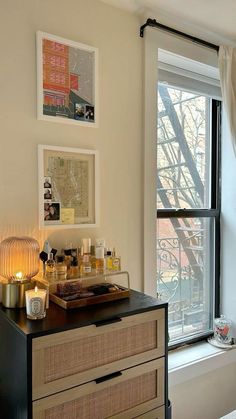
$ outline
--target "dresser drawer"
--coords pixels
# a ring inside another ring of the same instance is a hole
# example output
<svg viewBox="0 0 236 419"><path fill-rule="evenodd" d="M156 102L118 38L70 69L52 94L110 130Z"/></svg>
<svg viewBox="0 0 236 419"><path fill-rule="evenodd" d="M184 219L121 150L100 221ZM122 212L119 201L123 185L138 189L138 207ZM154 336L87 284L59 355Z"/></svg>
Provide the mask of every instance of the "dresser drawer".
<svg viewBox="0 0 236 419"><path fill-rule="evenodd" d="M155 409L143 414L143 415L138 416L134 419L164 419L165 417L165 408L163 405L162 407Z"/></svg>
<svg viewBox="0 0 236 419"><path fill-rule="evenodd" d="M34 339L32 345L32 371L33 381L32 386L33 396L33 400L82 384L95 379L97 377L106 375L116 371L125 369L156 358L164 356L165 335L164 328L164 309L159 309L127 317L121 318L119 322L99 326L93 325L72 330L53 334Z"/></svg>
<svg viewBox="0 0 236 419"><path fill-rule="evenodd" d="M130 419L141 415L148 411L164 404L164 357L160 359L143 364L106 377L101 378L83 385L65 391L33 402L33 419L104 419L108 418L119 419Z"/></svg>

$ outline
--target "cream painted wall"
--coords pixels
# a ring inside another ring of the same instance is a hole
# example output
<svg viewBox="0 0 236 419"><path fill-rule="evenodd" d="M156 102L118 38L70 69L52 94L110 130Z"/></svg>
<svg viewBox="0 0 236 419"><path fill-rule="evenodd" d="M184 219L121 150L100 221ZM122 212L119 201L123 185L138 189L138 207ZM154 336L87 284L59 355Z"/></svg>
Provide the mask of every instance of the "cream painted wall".
<svg viewBox="0 0 236 419"><path fill-rule="evenodd" d="M76 245L83 236L105 237L109 245L114 244L121 253L123 264L131 273L131 284L133 288L142 289L143 254L142 242L143 210L143 183L142 106L142 40L138 37L139 22L137 17L94 0L69 0L65 2L53 0L11 0L1 3L0 34L1 64L0 69L0 194L1 198L0 215L0 239L13 234L29 234L40 240L40 245L47 236L55 247L60 247L69 239ZM71 126L36 120L36 80L35 35L37 29L98 47L100 55L99 76L100 127L96 129ZM38 143L54 145L99 149L101 165L101 225L98 229L39 232L37 225L37 147ZM172 388L170 394L173 404L173 419L216 419L234 408L236 366L231 365L226 368L217 370Z"/></svg>
<svg viewBox="0 0 236 419"><path fill-rule="evenodd" d="M142 100L141 47L142 41L139 37L139 22L137 17L95 0L69 0L65 2L54 0L12 0L1 3L0 32L1 65L0 70L0 124L1 130L0 163L0 194L1 198L0 217L0 240L12 234L20 235L24 233L39 239L41 246L45 238L49 238L53 246L60 248L69 239L76 246L82 237L104 237L110 246L114 245L122 258L122 266L130 271L132 288L142 289L142 271L143 267L142 246L142 193L142 135L141 108ZM35 34L37 29L99 48L99 88L100 126L96 129L36 120L36 63ZM101 218L100 229L71 229L60 231L52 230L44 232L38 230L37 151L37 146L41 144L97 149L100 153Z"/></svg>

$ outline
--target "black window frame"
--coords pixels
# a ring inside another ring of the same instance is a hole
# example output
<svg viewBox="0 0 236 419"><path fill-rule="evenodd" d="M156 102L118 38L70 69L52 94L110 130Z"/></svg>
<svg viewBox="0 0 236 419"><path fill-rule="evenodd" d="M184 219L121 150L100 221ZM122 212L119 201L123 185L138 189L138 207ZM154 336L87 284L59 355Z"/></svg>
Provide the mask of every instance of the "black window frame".
<svg viewBox="0 0 236 419"><path fill-rule="evenodd" d="M214 270L214 313L212 309L212 315L215 317L219 317L220 313L220 244L221 240L220 233L221 196L221 130L222 108L222 101L211 98L211 180L211 195L210 200L211 205L210 209L157 209L157 219L184 218L192 218L201 217L214 219L214 236L215 240L214 247L215 250L213 266ZM205 340L213 334L213 329L205 333L204 332L196 336L184 339L180 342L169 345L169 350L188 344L192 344L202 340Z"/></svg>

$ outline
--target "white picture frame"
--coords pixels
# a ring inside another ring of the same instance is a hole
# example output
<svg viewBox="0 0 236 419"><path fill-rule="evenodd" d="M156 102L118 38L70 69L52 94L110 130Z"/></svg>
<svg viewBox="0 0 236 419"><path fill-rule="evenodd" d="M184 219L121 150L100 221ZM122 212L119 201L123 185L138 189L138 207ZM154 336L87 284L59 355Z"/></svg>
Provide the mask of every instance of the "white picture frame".
<svg viewBox="0 0 236 419"><path fill-rule="evenodd" d="M98 151L92 150L68 147L60 147L40 144L38 147L38 166L39 216L39 229L51 229L80 228L99 227L99 156ZM50 200L45 195L45 178L50 179Z"/></svg>
<svg viewBox="0 0 236 419"><path fill-rule="evenodd" d="M94 47L83 44L50 34L39 31L36 34L37 62L37 119L55 122L82 126L87 127L98 127L98 49Z"/></svg>

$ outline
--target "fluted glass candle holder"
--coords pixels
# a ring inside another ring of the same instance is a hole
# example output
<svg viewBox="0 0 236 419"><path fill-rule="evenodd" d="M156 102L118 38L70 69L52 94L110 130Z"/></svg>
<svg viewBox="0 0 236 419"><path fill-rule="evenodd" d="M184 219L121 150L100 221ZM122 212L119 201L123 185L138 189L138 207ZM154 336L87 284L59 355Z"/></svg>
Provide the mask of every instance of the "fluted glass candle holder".
<svg viewBox="0 0 236 419"><path fill-rule="evenodd" d="M40 250L38 242L34 239L29 237L9 237L0 243L0 275L7 279L7 283L3 283L2 288L2 302L5 307L12 308L18 308L25 307L25 291L32 288L31 278L37 274L39 270L39 252Z"/></svg>
<svg viewBox="0 0 236 419"><path fill-rule="evenodd" d="M38 242L34 239L29 237L9 237L0 243L0 275L1 275L11 281L17 281L21 282L25 278L30 279L38 273L39 269L39 252L40 250Z"/></svg>

